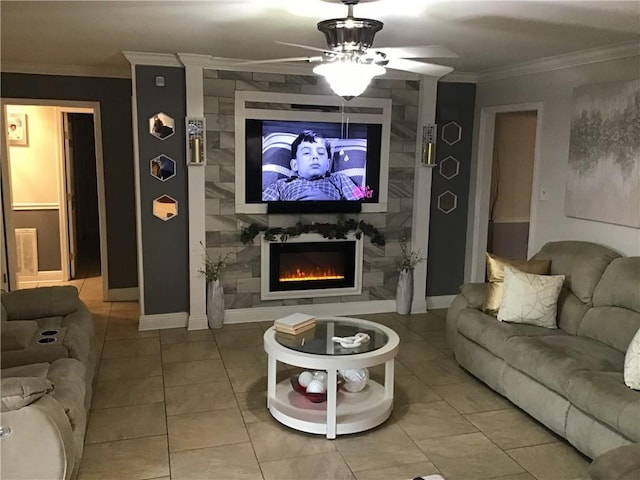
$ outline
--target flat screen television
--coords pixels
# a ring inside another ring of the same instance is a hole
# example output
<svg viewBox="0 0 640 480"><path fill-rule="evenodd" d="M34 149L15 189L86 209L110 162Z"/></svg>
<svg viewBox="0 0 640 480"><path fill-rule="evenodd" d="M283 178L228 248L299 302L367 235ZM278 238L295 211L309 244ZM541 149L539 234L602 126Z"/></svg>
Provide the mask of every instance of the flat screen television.
<svg viewBox="0 0 640 480"><path fill-rule="evenodd" d="M391 99L353 98L347 106L340 97L251 91L236 91L235 114L235 203L236 213L323 213L386 212L387 208L391 109ZM297 149L295 140L303 131L309 131L324 138L308 137ZM318 160L308 160L314 154ZM292 145L297 153L292 155Z"/></svg>
<svg viewBox="0 0 640 480"><path fill-rule="evenodd" d="M362 203L375 203L379 202L382 124L342 123L317 121L245 119L246 146L245 191L247 203L266 203L268 212L278 213L337 212L360 212ZM299 161L292 153L292 147L299 135L304 135L298 150ZM298 165L303 161L312 166L306 171ZM319 148L311 151L309 143L316 143Z"/></svg>

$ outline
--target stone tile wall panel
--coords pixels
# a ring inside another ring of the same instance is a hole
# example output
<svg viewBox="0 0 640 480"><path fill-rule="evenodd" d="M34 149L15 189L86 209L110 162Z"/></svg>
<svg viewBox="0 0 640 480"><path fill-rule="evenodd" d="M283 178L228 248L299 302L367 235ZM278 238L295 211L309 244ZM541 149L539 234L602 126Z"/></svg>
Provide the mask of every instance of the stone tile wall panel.
<svg viewBox="0 0 640 480"><path fill-rule="evenodd" d="M225 305L228 309L290 305L300 305L394 299L398 275L395 264L401 235L410 236L413 200L414 162L419 81L376 79L364 95L374 98L393 98L391 133L388 212L346 216L364 220L379 228L385 235L388 244L384 247L373 245L365 236L363 267L363 293L357 295L264 301L260 299L260 249L259 236L253 244L243 245L240 240L241 226L253 223L271 226L291 226L298 222L336 222L339 215L268 215L235 213L235 90L243 90L322 95L334 95L325 80L315 76L204 70L204 105L207 122L207 159L205 191L206 237L207 252L215 259L219 253L230 251L236 253L221 277L225 291ZM368 113L368 109L353 108L345 104L345 111ZM269 108L285 108L279 104Z"/></svg>

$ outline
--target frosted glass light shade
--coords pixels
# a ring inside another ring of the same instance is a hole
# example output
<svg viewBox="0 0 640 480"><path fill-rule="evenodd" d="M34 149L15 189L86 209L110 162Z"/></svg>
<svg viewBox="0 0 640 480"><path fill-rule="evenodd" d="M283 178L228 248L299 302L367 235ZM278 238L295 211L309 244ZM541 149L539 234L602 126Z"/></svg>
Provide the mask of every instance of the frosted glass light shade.
<svg viewBox="0 0 640 480"><path fill-rule="evenodd" d="M345 61L337 61L330 63L325 63L317 66L313 69L314 73L324 76L329 83L333 91L339 96L351 98L361 95L366 89L373 77L383 75L386 71L384 67L371 63L361 63L347 60Z"/></svg>

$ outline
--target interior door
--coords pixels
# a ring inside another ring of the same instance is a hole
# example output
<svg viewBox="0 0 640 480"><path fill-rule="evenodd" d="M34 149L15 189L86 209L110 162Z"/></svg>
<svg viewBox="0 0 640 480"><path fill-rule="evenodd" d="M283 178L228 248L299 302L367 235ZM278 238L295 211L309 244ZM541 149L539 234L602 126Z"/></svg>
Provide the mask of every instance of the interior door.
<svg viewBox="0 0 640 480"><path fill-rule="evenodd" d="M77 234L75 226L76 212L76 199L74 183L73 160L73 151L71 139L73 134L69 117L67 112L62 112L62 119L63 125L64 147L65 179L65 188L67 219L67 227L69 243L68 247L69 251L69 265L70 279L76 278L77 240Z"/></svg>

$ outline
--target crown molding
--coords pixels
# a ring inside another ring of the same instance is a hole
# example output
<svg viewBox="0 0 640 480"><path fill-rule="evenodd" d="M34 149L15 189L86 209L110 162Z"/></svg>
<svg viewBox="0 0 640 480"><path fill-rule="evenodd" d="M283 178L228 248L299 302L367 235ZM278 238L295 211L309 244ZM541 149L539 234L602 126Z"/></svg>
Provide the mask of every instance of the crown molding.
<svg viewBox="0 0 640 480"><path fill-rule="evenodd" d="M640 55L640 42L634 41L612 45L605 47L600 47L564 54L543 59L514 65L504 68L484 71L477 74L477 82L479 83L526 75L554 71L584 65L603 62L613 60Z"/></svg>
<svg viewBox="0 0 640 480"><path fill-rule="evenodd" d="M478 79L478 75L473 72L458 72L454 71L440 78L438 81L445 82L470 83L477 83Z"/></svg>
<svg viewBox="0 0 640 480"><path fill-rule="evenodd" d="M131 78L131 70L128 65L103 67L97 66L63 65L65 64L38 64L14 62L3 63L0 68L2 72L28 74L68 76L92 77L111 78Z"/></svg>
<svg viewBox="0 0 640 480"><path fill-rule="evenodd" d="M176 55L181 64L186 67L187 65L192 66L197 66L206 67L209 63L211 59L210 55L197 54L185 53L177 53Z"/></svg>
<svg viewBox="0 0 640 480"><path fill-rule="evenodd" d="M178 59L176 54L155 53L147 52L123 51L122 53L132 66L141 65L175 67L182 67L182 63Z"/></svg>
<svg viewBox="0 0 640 480"><path fill-rule="evenodd" d="M526 75L546 72L640 55L640 41L629 42L564 54L539 60L518 64L503 68L478 72L453 72L441 77L439 81L447 82L480 83ZM206 69L299 75L314 75L311 64L287 63L241 64L247 60L217 57L206 55L183 53L172 54L126 51L122 53L131 65L146 65L180 67L188 65L199 65ZM89 66L54 64L39 64L2 62L1 67L2 72L49 75L119 78L131 78L131 68L127 66ZM388 69L383 78L389 79L420 80L423 76L407 72L395 71Z"/></svg>

